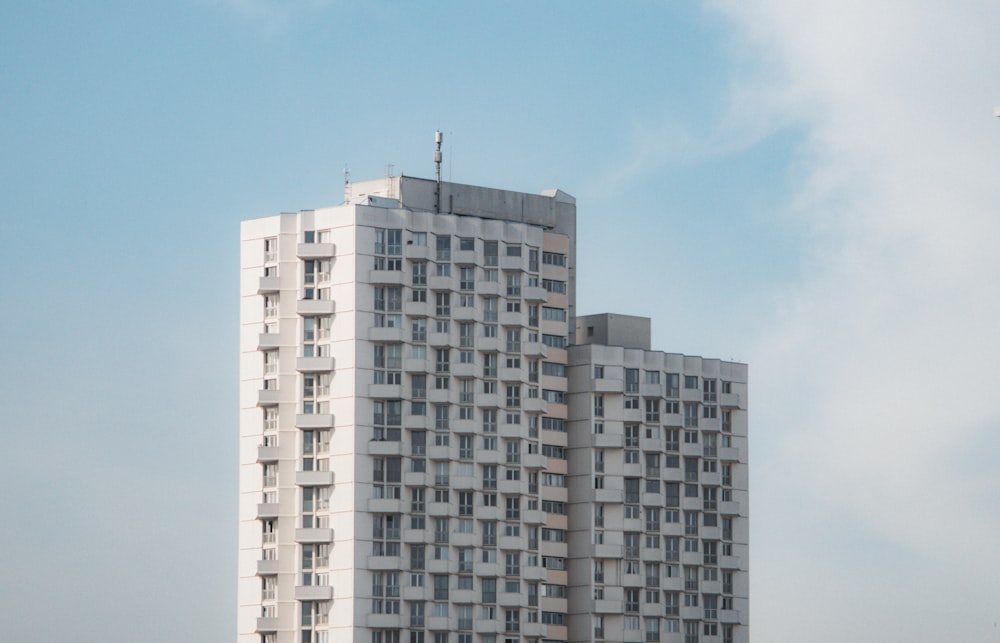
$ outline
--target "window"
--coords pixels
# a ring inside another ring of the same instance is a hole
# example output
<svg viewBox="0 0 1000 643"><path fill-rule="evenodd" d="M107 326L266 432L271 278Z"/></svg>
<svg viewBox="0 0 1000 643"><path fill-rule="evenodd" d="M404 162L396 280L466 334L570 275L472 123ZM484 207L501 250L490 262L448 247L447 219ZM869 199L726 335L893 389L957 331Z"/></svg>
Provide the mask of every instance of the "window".
<svg viewBox="0 0 1000 643"><path fill-rule="evenodd" d="M451 257L451 237L448 235L436 235L436 259L439 261L450 261Z"/></svg>
<svg viewBox="0 0 1000 643"><path fill-rule="evenodd" d="M605 375L604 374L604 365L594 365L593 370L593 375L594 379L603 379Z"/></svg>
<svg viewBox="0 0 1000 643"><path fill-rule="evenodd" d="M542 265L565 266L566 264L566 256L563 254L551 252L546 252L542 251Z"/></svg>
<svg viewBox="0 0 1000 643"><path fill-rule="evenodd" d="M604 396L600 394L595 394L593 397L593 413L595 417L604 417Z"/></svg>

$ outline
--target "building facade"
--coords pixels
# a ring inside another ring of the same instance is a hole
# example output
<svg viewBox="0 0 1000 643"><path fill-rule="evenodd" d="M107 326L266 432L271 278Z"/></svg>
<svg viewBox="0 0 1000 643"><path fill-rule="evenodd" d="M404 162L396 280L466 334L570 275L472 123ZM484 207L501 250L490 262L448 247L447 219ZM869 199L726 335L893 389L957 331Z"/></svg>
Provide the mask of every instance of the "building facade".
<svg viewBox="0 0 1000 643"><path fill-rule="evenodd" d="M575 310L575 200L557 189L536 195L402 177L346 185L343 206L243 221L241 255L240 526L238 640L242 643L506 643L538 641L746 641L746 366L648 351L648 319L645 346L613 346L618 334L635 335L635 317L590 316L580 339ZM644 601L632 617L634 577L632 562L657 565L659 601ZM656 422L648 414L633 421L631 373L660 371L660 389L641 384L640 403L664 406ZM697 378L699 396L671 397L674 376ZM696 405L694 427L671 404ZM603 435L598 433L597 396L607 404ZM656 518L659 558L654 561L651 518ZM597 524L596 511L616 521L610 530ZM606 468L598 490L596 464L601 457ZM633 559L635 533L647 544ZM634 424L646 436L633 446ZM684 438L680 450L667 436ZM697 623L697 639L684 634ZM607 567L598 582L598 560ZM708 396L717 385L721 402ZM686 582L696 567L698 583Z"/></svg>

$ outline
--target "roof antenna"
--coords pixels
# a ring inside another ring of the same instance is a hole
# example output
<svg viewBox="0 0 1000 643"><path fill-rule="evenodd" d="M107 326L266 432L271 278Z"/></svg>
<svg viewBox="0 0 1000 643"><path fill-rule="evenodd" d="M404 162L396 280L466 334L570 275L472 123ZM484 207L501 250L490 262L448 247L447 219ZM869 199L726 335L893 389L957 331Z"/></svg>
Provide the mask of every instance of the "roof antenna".
<svg viewBox="0 0 1000 643"><path fill-rule="evenodd" d="M437 213L441 213L441 173L442 153L441 148L443 140L443 133L438 129L435 134L436 149L434 153L434 160L436 167L436 187L435 191L436 209Z"/></svg>
<svg viewBox="0 0 1000 643"><path fill-rule="evenodd" d="M344 179L344 183L345 203L350 203L352 196L352 187L350 181L350 170L348 165L346 161L343 169Z"/></svg>

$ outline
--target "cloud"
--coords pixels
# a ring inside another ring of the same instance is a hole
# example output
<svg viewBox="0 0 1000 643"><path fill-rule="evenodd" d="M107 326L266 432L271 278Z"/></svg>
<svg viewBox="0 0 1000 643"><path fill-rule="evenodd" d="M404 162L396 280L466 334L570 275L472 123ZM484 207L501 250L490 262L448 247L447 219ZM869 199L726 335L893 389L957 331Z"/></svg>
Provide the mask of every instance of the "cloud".
<svg viewBox="0 0 1000 643"><path fill-rule="evenodd" d="M768 332L759 337L751 360L757 382L753 425L769 447L753 465L777 468L784 487L754 487L755 500L766 508L779 501L761 495L777 491L791 504L816 505L836 517L827 533L811 532L815 547L799 552L804 568L824 568L832 558L855 570L863 551L839 551L829 545L849 532L865 547L880 543L913 566L904 577L874 574L858 580L893 597L893 606L858 619L839 619L811 640L894 640L900 618L920 625L908 640L980 640L996 614L973 613L961 624L926 621L926 609L942 614L981 600L1000 559L995 543L1000 526L1000 474L985 453L1000 452L1000 410L997 406L1000 302L1000 256L994 248L1000 237L1000 122L991 115L999 96L994 64L1000 57L1000 8L993 3L867 2L820 4L774 0L760 3L720 2L714 5L745 37L740 55L760 62L740 85L740 101L752 100L782 122L803 126L808 134L798 170L805 179L789 207L790 215L808 227L805 277L788 291L774 294L775 314ZM774 612L789 592L821 591L822 576L792 586L760 585L754 615L773 640L801 640L793 633L819 614ZM773 523L754 522L755 541L781 538L788 523L777 517ZM919 583L948 585L951 592L917 596Z"/></svg>

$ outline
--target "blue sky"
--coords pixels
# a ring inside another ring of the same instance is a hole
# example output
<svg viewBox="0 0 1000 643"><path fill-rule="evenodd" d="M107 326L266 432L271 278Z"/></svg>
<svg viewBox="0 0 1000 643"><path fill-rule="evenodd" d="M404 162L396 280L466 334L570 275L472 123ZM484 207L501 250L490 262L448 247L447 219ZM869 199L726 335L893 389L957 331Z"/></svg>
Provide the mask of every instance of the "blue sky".
<svg viewBox="0 0 1000 643"><path fill-rule="evenodd" d="M689 3L371 3L324 0L189 0L145 2L0 3L0 236L6 288L0 323L8 364L0 379L7 463L0 471L4 586L0 630L11 641L230 641L235 627L237 288L239 219L339 203L345 163L356 180L382 176L388 163L409 176L432 176L433 130L445 131L445 178L531 192L557 186L579 199L580 312L616 311L652 316L656 348L751 362L752 634L754 641L997 641L1000 513L998 377L1000 134L998 76L1000 9L992 2L851 2L809 6L789 0Z"/></svg>

